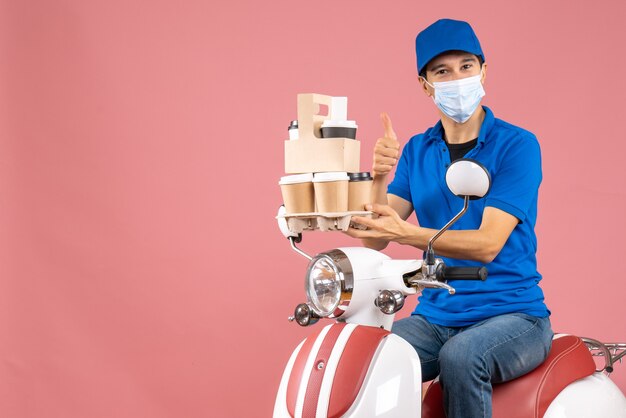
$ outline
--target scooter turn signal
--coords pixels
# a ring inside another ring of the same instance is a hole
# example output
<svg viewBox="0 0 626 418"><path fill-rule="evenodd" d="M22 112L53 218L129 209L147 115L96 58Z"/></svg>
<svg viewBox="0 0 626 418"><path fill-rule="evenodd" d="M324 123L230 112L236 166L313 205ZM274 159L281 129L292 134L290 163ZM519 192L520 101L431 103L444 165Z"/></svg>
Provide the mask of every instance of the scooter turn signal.
<svg viewBox="0 0 626 418"><path fill-rule="evenodd" d="M374 302L377 307L385 314L390 315L395 313L401 309L404 305L405 297L399 290L382 290L377 297Z"/></svg>
<svg viewBox="0 0 626 418"><path fill-rule="evenodd" d="M321 317L315 313L309 305L305 303L302 303L297 305L294 311L294 316L289 317L288 320L291 321L295 320L300 326L307 326L312 325L318 322Z"/></svg>

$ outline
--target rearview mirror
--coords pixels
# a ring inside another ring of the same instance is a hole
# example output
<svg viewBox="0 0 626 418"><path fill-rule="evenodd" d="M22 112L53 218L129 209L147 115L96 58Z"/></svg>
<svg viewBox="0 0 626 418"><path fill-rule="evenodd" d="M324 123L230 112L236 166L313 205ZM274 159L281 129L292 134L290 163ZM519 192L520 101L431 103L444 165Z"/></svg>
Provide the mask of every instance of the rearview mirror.
<svg viewBox="0 0 626 418"><path fill-rule="evenodd" d="M457 196L462 197L468 197L471 199L476 199L484 197L489 191L491 183L489 174L486 168L480 163L474 160L468 159L459 159L450 165L446 173L446 183L451 192Z"/></svg>
<svg viewBox="0 0 626 418"><path fill-rule="evenodd" d="M446 183L451 192L457 196L463 198L464 202L463 209L442 228L430 239L426 250L424 268L427 276L432 277L436 271L436 261L433 247L433 243L461 217L465 214L469 206L469 200L478 199L483 197L488 193L491 183L489 174L487 170L482 164L477 161L469 159L459 159L450 165L446 173Z"/></svg>

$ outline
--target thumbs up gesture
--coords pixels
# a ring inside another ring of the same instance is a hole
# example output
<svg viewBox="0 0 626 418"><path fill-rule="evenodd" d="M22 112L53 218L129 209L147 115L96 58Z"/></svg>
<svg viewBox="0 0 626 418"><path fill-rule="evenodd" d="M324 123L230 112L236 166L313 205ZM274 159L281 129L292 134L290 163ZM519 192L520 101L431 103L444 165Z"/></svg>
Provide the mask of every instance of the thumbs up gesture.
<svg viewBox="0 0 626 418"><path fill-rule="evenodd" d="M400 153L400 145L397 139L397 137L392 127L391 121L387 113L382 113L381 118L384 128L384 137L378 139L374 148L374 154L372 172L374 177L378 176L383 177L387 175L397 163Z"/></svg>

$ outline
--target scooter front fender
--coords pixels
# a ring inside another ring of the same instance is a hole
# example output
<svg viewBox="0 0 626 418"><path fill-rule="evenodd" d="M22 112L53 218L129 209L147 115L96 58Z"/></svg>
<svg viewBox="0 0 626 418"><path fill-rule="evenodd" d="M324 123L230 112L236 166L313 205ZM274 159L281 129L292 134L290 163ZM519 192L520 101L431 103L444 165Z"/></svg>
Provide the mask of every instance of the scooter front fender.
<svg viewBox="0 0 626 418"><path fill-rule="evenodd" d="M421 413L421 368L419 359L414 349L404 340L380 328L352 324L336 323L325 327L301 343L294 351L283 374L275 404L274 418L351 417L419 417Z"/></svg>

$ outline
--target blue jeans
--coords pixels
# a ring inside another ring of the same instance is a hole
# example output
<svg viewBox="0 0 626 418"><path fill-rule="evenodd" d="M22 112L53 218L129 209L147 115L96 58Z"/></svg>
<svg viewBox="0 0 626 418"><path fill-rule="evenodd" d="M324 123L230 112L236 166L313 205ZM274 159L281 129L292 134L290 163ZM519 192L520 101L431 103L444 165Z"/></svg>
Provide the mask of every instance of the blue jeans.
<svg viewBox="0 0 626 418"><path fill-rule="evenodd" d="M393 325L392 332L403 338L413 346L420 357L423 381L433 380L438 374L443 391L445 412L448 418L457 418L492 417L491 397L492 393L492 384L508 381L532 371L544 361L550 349L553 335L548 317L540 318L521 313L513 313L493 317L466 327L446 327L430 323L424 316L416 315L397 321Z"/></svg>

